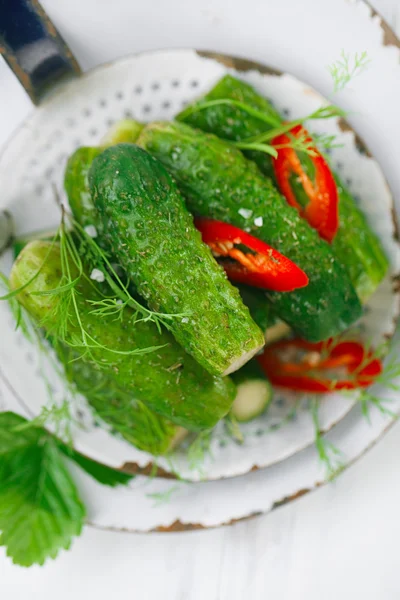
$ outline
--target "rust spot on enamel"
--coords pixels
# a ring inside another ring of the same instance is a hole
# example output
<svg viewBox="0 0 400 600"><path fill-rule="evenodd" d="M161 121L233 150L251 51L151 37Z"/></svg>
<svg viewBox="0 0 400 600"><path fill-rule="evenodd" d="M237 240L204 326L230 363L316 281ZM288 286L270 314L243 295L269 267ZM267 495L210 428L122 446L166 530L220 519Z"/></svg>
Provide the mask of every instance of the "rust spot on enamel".
<svg viewBox="0 0 400 600"><path fill-rule="evenodd" d="M370 157L368 158L373 158L371 153L366 144L359 134L355 132L355 131L347 121L343 118L339 118L337 122L339 129L343 132L349 132L353 133L356 147L359 152L363 155Z"/></svg>
<svg viewBox="0 0 400 600"><path fill-rule="evenodd" d="M369 0L364 0L365 4L369 6L372 18L378 18L380 22L379 24L381 29L383 33L383 46L394 46L400 49L400 41L392 29L386 21L375 9L370 3Z"/></svg>
<svg viewBox="0 0 400 600"><path fill-rule="evenodd" d="M279 77L282 76L282 72L254 61L249 60L244 58L229 56L215 52L203 51L197 50L196 54L202 57L212 59L226 66L226 67L234 69L240 72L245 72L254 70L262 74L266 74Z"/></svg>
<svg viewBox="0 0 400 600"><path fill-rule="evenodd" d="M175 474L166 470L161 467L157 466L152 462L147 463L144 467L134 462L126 462L120 467L115 470L131 475L135 475L151 476L166 479L177 479Z"/></svg>
<svg viewBox="0 0 400 600"><path fill-rule="evenodd" d="M309 488L302 488L295 493L291 495L285 497L280 500L276 501L273 505L272 509L282 506L305 495L311 491L313 491ZM318 487L318 483L317 483L315 487Z"/></svg>

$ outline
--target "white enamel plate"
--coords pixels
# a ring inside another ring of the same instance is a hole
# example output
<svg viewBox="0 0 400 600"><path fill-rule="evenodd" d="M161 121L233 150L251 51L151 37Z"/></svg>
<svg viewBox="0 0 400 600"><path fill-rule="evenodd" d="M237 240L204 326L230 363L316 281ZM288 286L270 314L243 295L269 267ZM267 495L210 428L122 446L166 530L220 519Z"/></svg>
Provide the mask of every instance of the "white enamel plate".
<svg viewBox="0 0 400 600"><path fill-rule="evenodd" d="M289 119L306 115L327 103L319 94L290 75L281 75L254 64L224 56L214 57L190 50L175 50L142 54L100 68L58 90L37 110L13 138L0 162L0 179L2 183L1 208L7 208L12 215L19 235L57 226L60 216L54 194L63 197L63 174L67 157L80 145L96 145L114 121L129 116L142 120L171 119L185 104L211 88L218 79L228 71L251 83ZM210 457L198 468L193 468L184 452L178 451L169 459L158 459L158 465L165 472L176 471L187 480L216 479L237 476L258 468L273 465L295 454L313 442L315 433L311 415L305 400L293 415L294 395L276 392L273 404L267 414L243 426L244 444L239 444L227 435L225 426L221 423L213 434ZM331 161L354 194L372 226L382 241L391 262L391 272L367 306L362 322L363 336L377 344L393 334L398 312L398 294L393 284L399 263L399 251L393 218L393 200L379 165L360 144L354 133L339 120L312 121L311 130L335 135L342 146L333 150ZM44 368L53 385L52 397L61 401L65 395L64 385L52 368L16 328L6 304L0 305L0 328L2 333L1 362L3 375L32 415L36 415L50 399L42 374ZM74 447L84 454L108 465L137 472L147 469L154 459L112 434L106 428L96 426L90 410L82 397L78 416L83 426L75 428ZM320 415L322 430L327 431L344 418L356 400L339 394L331 394L321 399ZM1 268L7 272L11 259L10 254L3 257Z"/></svg>

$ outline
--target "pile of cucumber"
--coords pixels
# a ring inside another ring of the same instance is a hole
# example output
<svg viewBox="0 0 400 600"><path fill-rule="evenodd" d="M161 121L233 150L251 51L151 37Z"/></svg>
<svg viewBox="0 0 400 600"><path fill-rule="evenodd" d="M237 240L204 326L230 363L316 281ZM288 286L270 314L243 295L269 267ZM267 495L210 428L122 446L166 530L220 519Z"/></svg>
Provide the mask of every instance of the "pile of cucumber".
<svg viewBox="0 0 400 600"><path fill-rule="evenodd" d="M19 291L18 300L50 339L68 378L86 398L100 418L136 447L155 455L166 454L182 440L186 432L211 429L229 413L243 423L263 413L271 401L273 391L254 358L268 342L293 332L306 340L320 341L342 333L362 315L362 305L378 286L389 266L380 244L350 194L338 180L340 225L335 241L330 246L290 207L274 186L269 158L261 153L244 154L230 143L264 131L266 126L234 106L218 105L191 114L189 125L178 122L158 122L145 125L129 119L120 122L109 131L99 147L80 147L69 159L65 174L65 188L73 217L72 226L87 232L118 272L132 294L148 311L169 317L161 323L139 316L129 302L117 316L110 311L101 314L92 308L113 299L114 285L93 265L86 251L76 261L62 251L62 240L44 235L16 242L16 258L10 277L11 288ZM279 292L232 285L193 224L193 216L210 218L232 224L266 242L297 264L308 275L309 285L291 292ZM228 75L213 88L205 99L232 98L277 116L275 109L251 87ZM65 271L74 283L73 306L65 308ZM83 330L89 341L87 353L77 341ZM60 328L60 311L68 311L68 327Z"/></svg>

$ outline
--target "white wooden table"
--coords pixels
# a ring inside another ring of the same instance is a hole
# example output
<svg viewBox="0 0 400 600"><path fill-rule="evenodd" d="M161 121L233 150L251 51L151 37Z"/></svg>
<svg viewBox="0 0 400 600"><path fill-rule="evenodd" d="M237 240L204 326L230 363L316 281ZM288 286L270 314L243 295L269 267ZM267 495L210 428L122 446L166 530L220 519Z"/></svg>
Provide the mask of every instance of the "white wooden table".
<svg viewBox="0 0 400 600"><path fill-rule="evenodd" d="M43 568L36 567L26 570L13 566L0 548L0 598L6 600L59 600L91 598L98 600L121 597L149 600L161 598L168 600L255 600L269 598L276 600L354 600L398 600L400 596L400 554L398 549L400 537L400 423L367 455L342 475L337 481L269 515L224 529L178 534L133 535L104 532L88 528L69 553L63 552L56 562L50 562ZM142 48L157 46L144 38L145 33L136 31L132 20L119 18L124 11L147 10L156 18L157 4L168 0L152 0L139 9L129 0L42 0L44 6L60 28L84 68L130 52L132 48L132 36L140 36ZM0 144L4 141L30 109L29 103L4 65L0 63L1 110L0 115ZM373 4L400 34L400 0L373 0ZM269 0L272 11L275 0ZM208 5L208 0L197 0Z"/></svg>

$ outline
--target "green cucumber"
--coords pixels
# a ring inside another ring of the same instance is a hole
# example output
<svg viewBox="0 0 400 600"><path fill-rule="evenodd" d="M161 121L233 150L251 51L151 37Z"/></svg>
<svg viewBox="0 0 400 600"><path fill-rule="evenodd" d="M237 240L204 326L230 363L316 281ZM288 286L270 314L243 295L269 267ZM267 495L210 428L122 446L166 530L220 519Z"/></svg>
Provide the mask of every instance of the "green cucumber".
<svg viewBox="0 0 400 600"><path fill-rule="evenodd" d="M379 239L372 230L364 214L357 206L351 194L336 175L335 177L339 195L339 229L332 243L332 247L339 259L347 268L350 277L362 303L365 303L376 290L388 271L389 263Z"/></svg>
<svg viewBox="0 0 400 600"><path fill-rule="evenodd" d="M103 138L99 147L80 147L69 157L64 176L64 186L68 199L71 210L76 220L84 227L89 227L93 228L96 220L98 227L100 222L95 216L95 209L91 197L88 180L88 173L94 158L100 154L104 148L123 142L130 143L134 143L145 125L132 119L124 119L114 124L109 130Z"/></svg>
<svg viewBox="0 0 400 600"><path fill-rule="evenodd" d="M45 230L34 232L28 235L17 238L13 241L13 254L15 260L24 247L30 242L36 240L47 240L47 241L55 239L57 233L57 229L48 229L50 230Z"/></svg>
<svg viewBox="0 0 400 600"><path fill-rule="evenodd" d="M253 319L263 332L266 332L272 317L271 305L269 303L263 290L245 285L237 284L236 286L239 291L243 302L248 308Z"/></svg>
<svg viewBox="0 0 400 600"><path fill-rule="evenodd" d="M230 223L265 241L296 263L309 276L309 283L306 287L287 293L268 291L267 295L275 313L302 337L311 341L320 341L343 332L360 317L362 312L360 302L345 270L333 253L330 247L298 214L275 189L271 181L261 175L255 164L244 157L242 153L230 144L213 135L202 133L182 123L160 123L149 124L141 133L138 143L162 161L176 179L192 213Z"/></svg>
<svg viewBox="0 0 400 600"><path fill-rule="evenodd" d="M120 144L107 149L93 161L89 174L89 182L93 201L103 225L103 236L114 257L134 283L139 293L154 311L182 315L170 320L170 329L177 341L205 368L212 374L225 375L238 369L262 347L264 342L262 333L252 319L237 290L229 283L223 270L215 261L208 247L203 243L173 179L161 163L141 148L131 144Z"/></svg>
<svg viewBox="0 0 400 600"><path fill-rule="evenodd" d="M94 158L102 152L101 148L93 147L79 147L69 158L66 168L64 178L64 186L68 199L71 210L76 220L84 227L93 227L96 220L95 206L94 207L89 188L88 177L88 173Z"/></svg>
<svg viewBox="0 0 400 600"><path fill-rule="evenodd" d="M272 311L271 306L266 297L265 291L244 285L238 284L237 287L244 303L248 308L253 319L264 333L265 337L266 345L279 340L287 336L291 331L290 327L276 316Z"/></svg>
<svg viewBox="0 0 400 600"><path fill-rule="evenodd" d="M110 426L130 443L139 449L157 456L168 453L173 447L185 430L153 412L147 406L133 398L131 394L120 388L104 369L96 369L87 361L79 360L79 355L71 348L64 344L56 344L55 348L57 355L63 366L67 377L80 393L85 396L89 403L101 419Z"/></svg>
<svg viewBox="0 0 400 600"><path fill-rule="evenodd" d="M333 250L347 270L362 303L365 303L377 288L387 272L389 263L379 240L348 190L344 186L337 175L335 175L339 196L339 228L332 245ZM227 104L215 105L189 114L190 109L196 107L196 103L191 107L187 107L177 118L184 118L186 123L227 140L240 141L268 130L271 126L250 115L241 108ZM282 118L269 101L258 94L254 87L227 74L199 102L230 99L242 102L277 119L278 125L282 122ZM263 153L251 151L246 153L248 157L255 161L264 174L273 178L274 174L271 157Z"/></svg>
<svg viewBox="0 0 400 600"><path fill-rule="evenodd" d="M100 142L100 146L105 147L111 146L120 143L135 143L140 133L144 126L145 125L132 119L123 119L112 125Z"/></svg>
<svg viewBox="0 0 400 600"><path fill-rule="evenodd" d="M133 322L134 317L132 309L125 308L119 320L113 315L94 316L90 301L98 301L104 297L89 278L81 277L76 287L76 300L82 324L96 342L106 348L92 347L91 352L95 360L92 367L99 368L98 363L109 364L108 374L119 388L145 404L154 411L181 426L194 431L211 428L229 411L235 395L235 386L229 378L214 377L207 372L180 347L169 332L165 330L160 331L155 323L148 321ZM64 293L42 295L59 287L62 274L59 245L37 241L29 244L23 249L12 268L10 282L12 289L18 289L29 282L39 272L37 276L17 297L35 320L45 327L49 335L56 337L59 324L58 308ZM72 344L82 335L73 310L70 316L65 342ZM156 351L140 354L116 354L115 351L122 352L145 349L150 347L159 347ZM39 296L32 292L43 292ZM103 294L108 292L102 288Z"/></svg>
<svg viewBox="0 0 400 600"><path fill-rule="evenodd" d="M238 422L247 422L256 418L265 412L271 401L273 396L273 390L271 384L266 378L256 360L254 358L232 376L237 388L237 394L231 409L231 414L235 417Z"/></svg>

